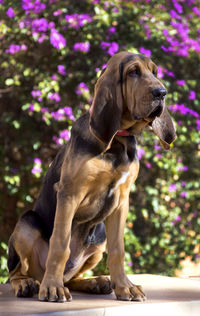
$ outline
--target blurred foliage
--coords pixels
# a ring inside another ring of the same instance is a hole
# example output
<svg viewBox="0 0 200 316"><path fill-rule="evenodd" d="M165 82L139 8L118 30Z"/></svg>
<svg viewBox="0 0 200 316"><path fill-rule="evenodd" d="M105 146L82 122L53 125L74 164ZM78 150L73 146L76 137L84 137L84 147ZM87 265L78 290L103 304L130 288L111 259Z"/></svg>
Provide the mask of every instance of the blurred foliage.
<svg viewBox="0 0 200 316"><path fill-rule="evenodd" d="M199 168L200 152L199 80L200 74L199 62L200 42L200 13L198 0L171 0L167 1L129 0L84 0L80 1L58 0L32 0L12 1L0 0L0 67L1 71L0 82L0 177L0 209L1 271L0 282L6 275L5 261L7 241L19 216L24 210L31 209L40 189L42 178L60 146L67 141L74 118L79 116L88 109L91 103L94 85L103 66L116 51L127 50L135 53L139 52L151 57L159 66L159 75L168 90L167 102L176 123L178 137L171 151L163 152L155 136L146 130L138 140L141 165L139 177L133 186L130 201L130 210L125 231L125 239L126 257L125 268L128 273L156 273L173 275L181 260L187 256L191 256L193 260L198 260L199 256L200 222L199 214L200 200ZM105 258L94 273L105 272Z"/></svg>
<svg viewBox="0 0 200 316"><path fill-rule="evenodd" d="M0 250L2 254L0 258L0 267L1 271L0 276L0 283L5 283L7 281L8 275L7 261L8 247L4 242L1 242L0 245Z"/></svg>

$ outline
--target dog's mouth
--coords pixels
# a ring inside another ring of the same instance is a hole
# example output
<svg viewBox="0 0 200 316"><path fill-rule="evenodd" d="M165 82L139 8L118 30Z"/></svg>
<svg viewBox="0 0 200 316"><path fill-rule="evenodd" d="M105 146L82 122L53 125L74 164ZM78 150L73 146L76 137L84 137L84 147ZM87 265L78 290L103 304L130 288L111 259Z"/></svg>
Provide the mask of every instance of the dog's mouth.
<svg viewBox="0 0 200 316"><path fill-rule="evenodd" d="M144 121L146 121L150 123L157 117L159 117L162 113L164 108L162 104L163 103L159 103L153 110L153 111L150 112L146 118L144 118Z"/></svg>
<svg viewBox="0 0 200 316"><path fill-rule="evenodd" d="M158 117L162 114L163 108L163 107L161 104L159 105L152 111L148 117L148 118L153 119L156 117Z"/></svg>

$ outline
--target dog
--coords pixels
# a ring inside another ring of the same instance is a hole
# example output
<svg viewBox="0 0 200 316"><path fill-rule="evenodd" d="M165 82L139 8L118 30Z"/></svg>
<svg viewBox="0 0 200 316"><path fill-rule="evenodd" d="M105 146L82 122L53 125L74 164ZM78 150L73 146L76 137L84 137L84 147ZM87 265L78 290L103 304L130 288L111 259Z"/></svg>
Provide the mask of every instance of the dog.
<svg viewBox="0 0 200 316"><path fill-rule="evenodd" d="M17 297L30 297L37 293L40 301L61 302L70 301L72 297L69 290L76 290L99 294L108 294L114 290L117 299L131 301L145 301L145 295L141 287L130 282L124 271L124 228L129 207L129 194L131 186L137 177L139 169L136 146L136 137L145 127L149 127L158 137L165 150L169 149L176 136L174 124L165 105L165 96L167 92L164 86L157 77L157 66L148 58L142 55L128 52L120 52L110 58L106 67L95 84L94 98L90 109L73 124L70 141L62 147L51 165L43 181L41 191L33 209L24 213L19 220L9 240L9 254L8 259L9 279ZM83 279L82 274L93 267L100 261L105 250L107 250L107 264L111 277L103 276Z"/></svg>

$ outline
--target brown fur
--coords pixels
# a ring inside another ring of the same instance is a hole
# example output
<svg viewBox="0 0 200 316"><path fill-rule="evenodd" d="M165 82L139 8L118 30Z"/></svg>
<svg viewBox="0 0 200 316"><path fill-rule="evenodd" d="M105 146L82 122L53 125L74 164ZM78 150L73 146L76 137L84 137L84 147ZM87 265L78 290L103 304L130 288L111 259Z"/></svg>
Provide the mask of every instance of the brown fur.
<svg viewBox="0 0 200 316"><path fill-rule="evenodd" d="M154 97L152 90L164 88L163 84L156 78L157 67L151 60L141 55L134 55L125 51L112 57L109 61L106 69L97 82L95 89L94 100L89 114L77 121L72 130L72 137L63 154L56 159L60 162L55 166L51 166L51 170L59 170L59 179L52 185L57 194L55 215L53 229L48 243L43 236L40 229L34 227L30 229L28 222L24 220L19 221L11 237L10 244L10 249L14 249L20 259L18 265L10 273L10 280L16 294L20 296L29 296L38 291L38 281L41 282L39 293L39 300L57 301L61 302L72 299L68 289L64 284L72 289L95 293L110 293L112 286L118 299L123 300L144 300L145 296L141 287L131 283L124 272L124 246L123 237L125 224L129 206L129 194L132 183L136 180L139 168L136 152L134 135L138 135L145 127L151 125L154 131L158 136L165 149L169 149L171 143L175 138L175 128L164 103L164 96ZM99 261L105 248L105 242L85 245L82 239L88 236L90 229L104 221L106 228L108 259L108 266L111 278L111 284L108 278L83 279L80 275L88 269L93 268ZM116 135L119 129L128 130L131 136L125 137ZM42 217L44 217L36 205L34 210ZM43 190L39 202L44 196Z"/></svg>

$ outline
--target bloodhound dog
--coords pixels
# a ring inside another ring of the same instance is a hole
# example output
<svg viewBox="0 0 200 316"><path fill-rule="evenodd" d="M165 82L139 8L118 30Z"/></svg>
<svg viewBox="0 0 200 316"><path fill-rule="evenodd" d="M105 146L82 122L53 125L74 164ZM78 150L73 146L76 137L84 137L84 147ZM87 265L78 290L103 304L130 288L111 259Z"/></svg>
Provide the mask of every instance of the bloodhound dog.
<svg viewBox="0 0 200 316"><path fill-rule="evenodd" d="M164 99L166 94L166 89L157 77L157 67L150 59L143 56L126 52L122 52L111 57L105 69L96 83L93 102L90 110L78 119L73 126L69 142L61 148L45 176L40 194L33 209L23 214L17 224L9 241L9 253L8 264L10 281L17 297L29 297L39 292L39 300L63 302L72 300L69 290L75 290L93 293L110 293L113 288L118 300L136 300L142 301L146 298L141 286L132 284L126 275L124 269L124 228L129 207L129 194L131 186L137 177L139 168L136 146L136 135L140 134L145 127L149 126L158 137L164 148L168 150L176 135L175 128L165 105ZM99 262L106 248L108 256L107 263L111 278L104 276L83 279L82 275L86 270L91 269Z"/></svg>

